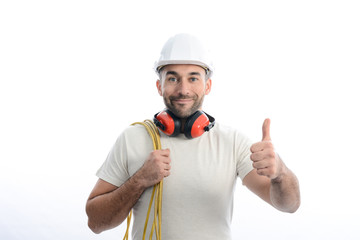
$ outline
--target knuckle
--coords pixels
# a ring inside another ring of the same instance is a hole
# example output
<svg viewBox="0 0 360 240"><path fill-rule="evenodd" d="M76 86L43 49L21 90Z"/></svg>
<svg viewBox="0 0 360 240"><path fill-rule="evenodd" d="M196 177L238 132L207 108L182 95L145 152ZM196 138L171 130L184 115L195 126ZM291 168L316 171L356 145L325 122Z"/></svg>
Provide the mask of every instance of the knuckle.
<svg viewBox="0 0 360 240"><path fill-rule="evenodd" d="M271 159L275 159L276 155L274 151L269 151L268 155Z"/></svg>
<svg viewBox="0 0 360 240"><path fill-rule="evenodd" d="M160 163L160 159L158 157L154 157L153 160L155 164L159 164Z"/></svg>
<svg viewBox="0 0 360 240"><path fill-rule="evenodd" d="M252 164L253 168L257 169L256 168L258 167L256 167L256 163L254 161Z"/></svg>
<svg viewBox="0 0 360 240"><path fill-rule="evenodd" d="M253 144L250 148L250 152L253 153L254 153L254 149Z"/></svg>
<svg viewBox="0 0 360 240"><path fill-rule="evenodd" d="M170 150L168 149L161 149L157 151L160 151L158 152L164 155L169 155L170 154Z"/></svg>
<svg viewBox="0 0 360 240"><path fill-rule="evenodd" d="M253 153L257 151L259 143L255 143L250 147L250 151Z"/></svg>
<svg viewBox="0 0 360 240"><path fill-rule="evenodd" d="M152 151L149 156L150 159L156 159L158 155L155 151Z"/></svg>

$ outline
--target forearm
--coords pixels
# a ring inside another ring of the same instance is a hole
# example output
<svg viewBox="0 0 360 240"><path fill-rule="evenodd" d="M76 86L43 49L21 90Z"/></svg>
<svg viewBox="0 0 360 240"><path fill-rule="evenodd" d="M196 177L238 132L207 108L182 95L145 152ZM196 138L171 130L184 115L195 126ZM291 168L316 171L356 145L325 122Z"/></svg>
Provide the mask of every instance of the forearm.
<svg viewBox="0 0 360 240"><path fill-rule="evenodd" d="M142 185L136 176L133 176L126 182L118 188L110 192L89 199L86 206L86 210L88 217L88 224L90 228L93 232L98 233L115 227L122 223L125 220L133 206L134 206L146 188Z"/></svg>
<svg viewBox="0 0 360 240"><path fill-rule="evenodd" d="M284 165L283 172L276 178L271 180L270 193L270 198L272 205L276 208L281 211L292 213L298 209L300 205L300 195L299 184L296 176Z"/></svg>
<svg viewBox="0 0 360 240"><path fill-rule="evenodd" d="M91 193L86 205L86 210L88 217L88 225L93 232L98 233L116 227L124 221L132 208L137 202L145 190L161 181L165 177L170 176L170 163L171 161L169 157L170 153L170 149L164 149L162 150L156 150L150 153L148 158L143 165L131 178L118 188L115 186L100 179Z"/></svg>

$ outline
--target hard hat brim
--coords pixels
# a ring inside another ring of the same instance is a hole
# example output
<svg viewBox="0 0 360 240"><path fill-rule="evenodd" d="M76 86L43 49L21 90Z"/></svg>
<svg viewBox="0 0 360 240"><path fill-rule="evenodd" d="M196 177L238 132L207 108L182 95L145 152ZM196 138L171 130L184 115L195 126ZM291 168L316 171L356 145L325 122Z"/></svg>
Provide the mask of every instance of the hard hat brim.
<svg viewBox="0 0 360 240"><path fill-rule="evenodd" d="M203 63L203 62L195 60L169 60L165 61L160 61L155 63L154 69L159 76L161 69L168 65L184 64L195 65L202 67L205 71L207 76L210 77L211 77L213 70L208 65Z"/></svg>

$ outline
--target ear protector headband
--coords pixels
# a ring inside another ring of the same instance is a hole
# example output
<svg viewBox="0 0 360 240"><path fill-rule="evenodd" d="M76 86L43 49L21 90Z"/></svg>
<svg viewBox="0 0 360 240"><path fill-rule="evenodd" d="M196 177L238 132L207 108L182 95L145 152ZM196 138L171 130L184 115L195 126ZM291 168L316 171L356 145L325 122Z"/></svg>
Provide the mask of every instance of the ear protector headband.
<svg viewBox="0 0 360 240"><path fill-rule="evenodd" d="M202 135L205 131L209 131L215 124L215 120L213 117L202 111L198 110L187 118L184 127L184 132L185 136L189 139L198 137ZM161 112L155 114L154 119L153 119L156 126L163 132L167 135L173 137L177 136L181 130L181 119L174 114L170 110L166 109Z"/></svg>

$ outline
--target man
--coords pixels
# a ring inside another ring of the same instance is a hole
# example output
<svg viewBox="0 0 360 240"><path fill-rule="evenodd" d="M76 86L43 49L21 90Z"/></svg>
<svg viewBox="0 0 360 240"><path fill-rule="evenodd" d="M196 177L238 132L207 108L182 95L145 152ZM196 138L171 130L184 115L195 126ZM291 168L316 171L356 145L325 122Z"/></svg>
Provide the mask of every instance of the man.
<svg viewBox="0 0 360 240"><path fill-rule="evenodd" d="M213 67L204 48L195 37L185 34L179 34L168 40L164 47L159 60L154 67L160 77L156 84L159 95L163 97L166 108L165 115L170 118L178 118L180 134L160 132L163 149L152 151L152 143L143 126L131 126L121 134L103 165L97 173L99 179L89 197L86 208L89 219L89 227L96 233L113 228L122 223L132 208L134 213L133 239L142 239L142 235L151 192L151 187L163 179L162 238L167 240L174 239L231 239L230 228L235 184L238 176L243 184L261 198L279 210L286 212L295 212L300 204L300 196L297 178L286 166L274 150L270 137L270 119L265 119L263 126L263 140L253 144L238 131L215 122L210 115L200 112L200 115L208 117L209 125L206 132L200 132L199 136L193 137L193 132L199 131L191 124L198 119L189 121L202 107L204 96L210 93L211 89Z"/></svg>

